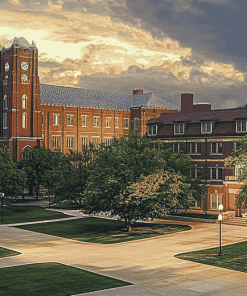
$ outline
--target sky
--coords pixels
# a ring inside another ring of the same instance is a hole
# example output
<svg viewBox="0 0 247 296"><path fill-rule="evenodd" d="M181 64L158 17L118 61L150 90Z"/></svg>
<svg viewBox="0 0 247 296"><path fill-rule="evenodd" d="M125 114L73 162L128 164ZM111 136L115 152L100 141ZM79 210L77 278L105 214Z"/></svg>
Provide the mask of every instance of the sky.
<svg viewBox="0 0 247 296"><path fill-rule="evenodd" d="M240 0L59 0L0 0L0 46L4 46L4 42L15 37L23 37L31 44L34 39L39 52L39 71L40 83L126 93L131 94L135 88L143 89L144 93L152 92L168 99L180 106L181 93L194 93L194 103L211 103L213 109L224 108L233 108L247 104L246 90L247 56L245 30L247 23L246 13L247 9L247 1Z"/></svg>

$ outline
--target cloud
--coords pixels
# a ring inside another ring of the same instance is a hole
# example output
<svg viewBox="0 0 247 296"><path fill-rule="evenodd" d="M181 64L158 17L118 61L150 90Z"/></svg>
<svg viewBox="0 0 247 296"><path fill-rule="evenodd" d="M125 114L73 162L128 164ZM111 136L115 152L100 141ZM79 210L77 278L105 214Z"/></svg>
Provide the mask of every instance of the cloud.
<svg viewBox="0 0 247 296"><path fill-rule="evenodd" d="M244 81L244 74L234 69L233 65L229 64L224 64L212 62L205 62L205 64L204 65L200 67L200 71L204 72L205 73L210 76L215 76L213 75L218 74L226 78L235 79L239 80L240 81Z"/></svg>
<svg viewBox="0 0 247 296"><path fill-rule="evenodd" d="M9 2L13 5L20 5L20 0L9 0Z"/></svg>
<svg viewBox="0 0 247 296"><path fill-rule="evenodd" d="M48 13L52 13L59 14L61 11L63 7L63 3L64 4L62 0L58 0L57 3L58 4L54 4L50 1L49 0L48 5L46 9L46 10Z"/></svg>
<svg viewBox="0 0 247 296"><path fill-rule="evenodd" d="M92 3L101 1L103 0L88 0Z"/></svg>

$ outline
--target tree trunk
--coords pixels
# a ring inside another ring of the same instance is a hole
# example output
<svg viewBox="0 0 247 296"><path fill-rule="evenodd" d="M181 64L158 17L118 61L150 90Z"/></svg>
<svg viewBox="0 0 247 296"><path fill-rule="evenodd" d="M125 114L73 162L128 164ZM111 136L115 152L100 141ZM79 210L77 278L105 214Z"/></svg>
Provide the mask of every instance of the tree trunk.
<svg viewBox="0 0 247 296"><path fill-rule="evenodd" d="M133 231L131 229L131 224L129 222L128 228L128 232L129 232Z"/></svg>

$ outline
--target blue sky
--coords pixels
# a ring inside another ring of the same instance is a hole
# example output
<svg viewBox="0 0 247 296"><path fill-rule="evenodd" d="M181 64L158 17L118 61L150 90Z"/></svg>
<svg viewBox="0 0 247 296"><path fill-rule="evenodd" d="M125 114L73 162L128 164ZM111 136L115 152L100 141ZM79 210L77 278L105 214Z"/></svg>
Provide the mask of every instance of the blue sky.
<svg viewBox="0 0 247 296"><path fill-rule="evenodd" d="M25 37L30 44L34 39L39 50L39 74L41 83L79 87L90 89L129 93L135 88L142 88L145 93L152 92L167 98L180 105L180 93L187 92L194 93L195 102L206 102L211 103L213 108L233 108L247 103L246 96L247 85L245 77L247 63L245 33L247 2L236 0L84 0L1 0L0 11L1 18L0 29L0 45L4 46L4 42L15 37Z"/></svg>

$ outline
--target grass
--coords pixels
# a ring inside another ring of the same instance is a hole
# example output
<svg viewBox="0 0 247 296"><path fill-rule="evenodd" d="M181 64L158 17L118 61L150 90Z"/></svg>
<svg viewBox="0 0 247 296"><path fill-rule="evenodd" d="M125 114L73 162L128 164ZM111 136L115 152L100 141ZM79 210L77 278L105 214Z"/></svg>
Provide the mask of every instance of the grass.
<svg viewBox="0 0 247 296"><path fill-rule="evenodd" d="M131 234L127 232L124 222L116 220L110 220L98 218L84 218L73 220L29 225L17 226L18 227L24 229L43 233L76 240L87 242L107 244L117 243L152 237L169 234L174 232L192 229L191 227L186 225L172 225L166 224L144 223L134 223Z"/></svg>
<svg viewBox="0 0 247 296"><path fill-rule="evenodd" d="M22 253L17 252L1 247L0 248L0 258L4 257L15 256L20 254Z"/></svg>
<svg viewBox="0 0 247 296"><path fill-rule="evenodd" d="M95 291L130 285L130 283L100 275L72 267L57 263L41 263L37 264L32 264L13 267L3 268L0 269L0 294L5 296L24 295L26 296L31 295L40 296L38 295L54 296L58 295L60 296L71 295Z"/></svg>
<svg viewBox="0 0 247 296"><path fill-rule="evenodd" d="M222 249L223 256L218 256L219 248L214 248L198 251L192 252L176 255L176 257L182 259L195 262L211 265L215 266L229 269L243 272L247 272L247 242L242 242L234 244L231 245L223 246Z"/></svg>
<svg viewBox="0 0 247 296"><path fill-rule="evenodd" d="M2 208L0 211L0 224L7 224L16 223L29 222L47 220L63 218L70 217L62 213L50 211L44 209L38 206L4 206L3 209L3 223L2 220Z"/></svg>

